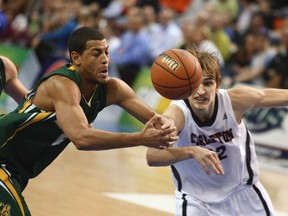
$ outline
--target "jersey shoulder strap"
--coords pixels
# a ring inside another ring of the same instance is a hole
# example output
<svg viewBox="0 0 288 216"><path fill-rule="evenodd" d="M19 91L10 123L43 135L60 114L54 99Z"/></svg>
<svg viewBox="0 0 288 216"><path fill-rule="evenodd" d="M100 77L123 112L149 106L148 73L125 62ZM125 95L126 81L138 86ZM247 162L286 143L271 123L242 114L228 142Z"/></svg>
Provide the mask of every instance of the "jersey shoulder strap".
<svg viewBox="0 0 288 216"><path fill-rule="evenodd" d="M69 78L75 82L79 87L80 85L80 77L78 73L74 67L70 64L65 64L67 65L62 66L55 70L50 73L49 73L45 75L39 80L34 89L35 92L37 88L44 80L45 80L55 75L61 75Z"/></svg>

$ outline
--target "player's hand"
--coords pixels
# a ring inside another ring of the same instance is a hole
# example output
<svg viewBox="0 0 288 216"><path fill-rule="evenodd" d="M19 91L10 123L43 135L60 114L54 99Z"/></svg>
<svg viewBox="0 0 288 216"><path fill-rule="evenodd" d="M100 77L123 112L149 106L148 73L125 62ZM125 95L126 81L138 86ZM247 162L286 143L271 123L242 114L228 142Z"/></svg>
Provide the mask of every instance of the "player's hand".
<svg viewBox="0 0 288 216"><path fill-rule="evenodd" d="M142 131L141 132L141 138L143 141L143 145L147 147L151 147L160 149L164 149L173 145L178 140L178 136L176 134L176 126L173 127L167 123L164 127L163 124L158 125L160 120L161 122L159 115L155 115L146 123Z"/></svg>
<svg viewBox="0 0 288 216"><path fill-rule="evenodd" d="M169 117L157 114L155 114L155 117L157 118L153 118L153 125L156 129L163 130L170 128L174 131L172 135L173 136L177 137L178 132L177 128L175 126L175 122L174 119L170 118ZM175 130L174 130L175 128L177 129ZM173 144L169 145L172 146L172 145Z"/></svg>
<svg viewBox="0 0 288 216"><path fill-rule="evenodd" d="M210 175L210 171L213 170L214 173L218 175L220 175L218 174L224 175L224 171L220 159L219 161L218 155L214 152L210 150L197 146L193 146L193 151L192 155L195 160L197 160L197 161L208 175Z"/></svg>
<svg viewBox="0 0 288 216"><path fill-rule="evenodd" d="M156 129L160 129L173 128L175 127L175 123L173 119L171 118L167 118L169 117L161 115L157 114L154 114L156 115L154 116L158 118L154 118L153 120L155 119L156 121L155 123L154 121L154 126Z"/></svg>

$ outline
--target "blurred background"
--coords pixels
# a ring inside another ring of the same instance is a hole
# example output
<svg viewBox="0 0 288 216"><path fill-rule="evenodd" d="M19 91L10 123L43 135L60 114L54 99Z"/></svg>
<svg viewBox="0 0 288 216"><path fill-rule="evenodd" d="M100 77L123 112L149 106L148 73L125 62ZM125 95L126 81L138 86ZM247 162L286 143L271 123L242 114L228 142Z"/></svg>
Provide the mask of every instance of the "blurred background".
<svg viewBox="0 0 288 216"><path fill-rule="evenodd" d="M150 78L150 68L155 58L165 50L175 48L203 50L216 53L220 61L222 72L222 88L228 88L238 85L251 85L257 87L288 88L288 1L284 0L152 0L56 0L52 2L47 0L0 0L0 54L9 57L18 68L20 80L30 89L36 84L40 77L69 62L67 51L67 39L72 31L81 26L93 26L100 29L106 37L110 46L110 76L120 77L150 106L160 113L167 107L170 101L162 97L153 89ZM39 180L33 180L26 190L28 205L30 200L32 204L31 211L44 216L43 211L56 204L44 203L40 205L42 192L37 190L47 187L47 192L56 190L62 194L67 194L56 182L55 176L63 174L66 182L76 178L76 185L79 180L70 173L65 174L67 164L73 164L73 169L78 165L71 163L71 157L80 163L87 163L84 181L91 177L93 181L98 179L96 173L107 175L103 170L114 173L118 183L123 179L123 185L136 185L137 170L144 170L138 187L119 187L116 191L135 193L141 192L141 184L150 192L163 194L157 198L158 202L164 201L163 207L154 212L146 212L146 215L173 215L173 187L170 181L169 168L148 168L145 162L145 149L141 148L92 153L87 156L75 153L75 149L69 147L48 171L44 171ZM288 195L287 173L288 169L288 107L274 109L257 109L246 114L245 120L256 141L256 148L261 168L261 178L270 195L279 215L288 215L288 207L284 201ZM97 128L114 131L138 131L143 125L117 107L112 106L103 111L93 125ZM0 113L11 111L17 104L3 93L0 98ZM102 197L110 197L109 201L100 201L101 205L105 203L111 203L111 199L129 200L126 196L111 194L108 188L101 192ZM130 206L113 215L135 215L140 210ZM83 200L91 199L90 193L100 194L96 184L94 190L84 191ZM67 213L65 206L58 206L64 210L60 215L75 215L79 206L69 207L72 213ZM104 207L98 214L87 211L85 215L107 215ZM104 176L102 180L113 188L114 181L109 181ZM147 196L145 200L139 200L142 205L153 198ZM131 164L127 166L127 158L131 158ZM73 173L85 169L80 166ZM147 208L156 209L150 203ZM138 200L133 196L132 201ZM93 168L88 165L94 163ZM86 161L89 157L92 161Z"/></svg>

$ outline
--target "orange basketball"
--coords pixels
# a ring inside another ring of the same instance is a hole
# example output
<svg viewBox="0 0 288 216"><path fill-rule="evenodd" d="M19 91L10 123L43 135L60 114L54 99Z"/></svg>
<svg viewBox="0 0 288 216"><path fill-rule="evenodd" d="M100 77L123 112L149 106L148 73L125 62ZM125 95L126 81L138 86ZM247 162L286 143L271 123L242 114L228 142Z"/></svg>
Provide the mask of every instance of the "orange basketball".
<svg viewBox="0 0 288 216"><path fill-rule="evenodd" d="M151 80L154 87L159 94L166 98L174 100L178 100L187 98L191 95L194 90L198 88L202 81L202 70L200 64L194 55L187 51L182 49L170 49L161 54L157 57L153 63L151 69Z"/></svg>

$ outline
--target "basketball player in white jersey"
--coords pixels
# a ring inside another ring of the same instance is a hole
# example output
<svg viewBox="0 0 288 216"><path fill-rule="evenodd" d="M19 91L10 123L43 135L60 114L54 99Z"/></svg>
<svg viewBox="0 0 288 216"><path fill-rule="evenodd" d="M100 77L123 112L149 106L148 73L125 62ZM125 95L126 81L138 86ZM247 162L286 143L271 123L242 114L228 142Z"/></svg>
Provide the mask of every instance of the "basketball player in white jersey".
<svg viewBox="0 0 288 216"><path fill-rule="evenodd" d="M198 58L203 71L203 80L199 87L190 97L185 100L172 101L163 115L174 118L179 136L178 142L172 147L162 150L149 148L147 152L147 161L149 166L171 166L174 184L176 189L176 216L271 216L275 214L268 194L259 181L259 170L255 150L254 142L242 119L245 112L254 108L288 106L288 90L276 89L256 89L249 87L241 86L226 90L219 88L221 80L218 60L214 55L205 52L189 51Z"/></svg>

